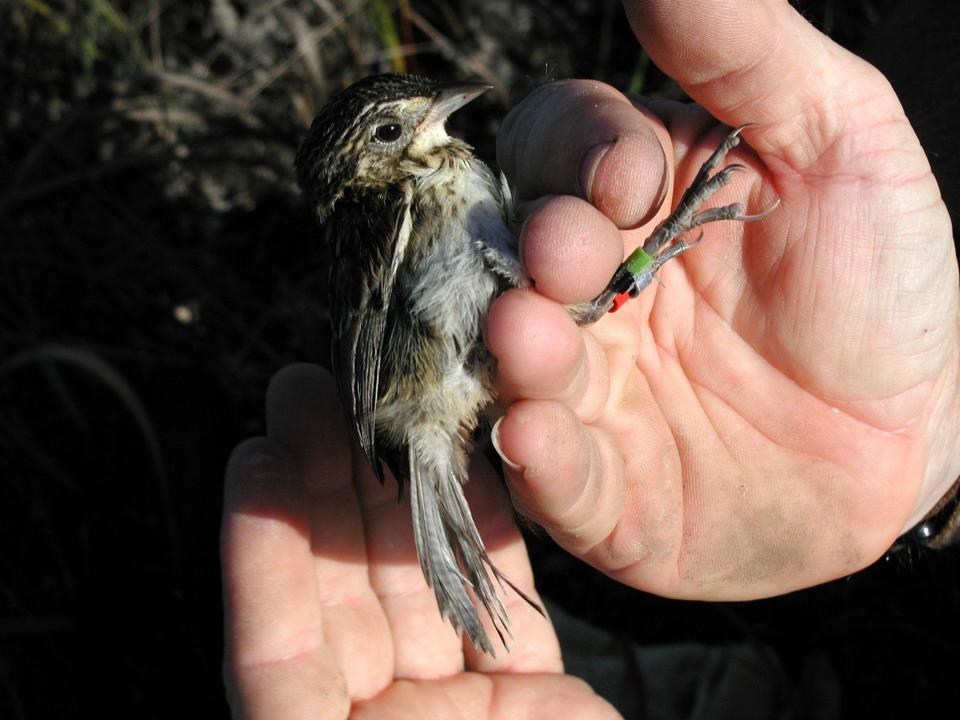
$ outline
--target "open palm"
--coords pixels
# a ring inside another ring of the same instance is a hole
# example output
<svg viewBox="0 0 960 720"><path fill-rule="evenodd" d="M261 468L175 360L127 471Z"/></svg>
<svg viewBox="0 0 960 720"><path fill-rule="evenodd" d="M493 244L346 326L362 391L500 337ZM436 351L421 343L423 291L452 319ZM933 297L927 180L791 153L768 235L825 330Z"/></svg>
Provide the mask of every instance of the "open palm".
<svg viewBox="0 0 960 720"><path fill-rule="evenodd" d="M608 720L619 716L578 679L563 675L558 643L551 624L512 593L506 598L512 621L511 651L492 657L474 652L439 615L435 598L424 582L413 544L408 500L398 507L395 484L381 487L360 452L352 444L341 416L333 377L314 365L293 365L277 374L267 396L267 437L251 439L237 447L228 466L223 532L223 556L227 641L225 671L229 697L235 717L280 719L287 718L483 718L511 720L551 720L560 716ZM529 562L502 487L489 466L477 462L470 500L494 561L526 592L535 596Z"/></svg>
<svg viewBox="0 0 960 720"><path fill-rule="evenodd" d="M492 308L486 337L500 364L502 394L516 401L498 427L498 445L510 465L511 490L517 504L567 548L626 584L661 594L697 598L747 598L779 593L847 574L873 561L947 490L957 473L957 270L949 221L925 156L893 93L881 75L813 30L785 3L626 3L635 28L654 60L703 106L649 101L636 108L612 88L586 81L553 84L534 93L507 118L498 153L528 213L521 241L524 260L538 290L508 292ZM574 327L559 304L586 301L603 288L623 253L642 243L726 132L702 108L730 125L755 123L742 134L755 153L740 147L729 158L748 167L711 204L748 200L748 213L783 202L769 218L754 224L726 223L706 226L704 244L663 268L659 285L585 331Z"/></svg>

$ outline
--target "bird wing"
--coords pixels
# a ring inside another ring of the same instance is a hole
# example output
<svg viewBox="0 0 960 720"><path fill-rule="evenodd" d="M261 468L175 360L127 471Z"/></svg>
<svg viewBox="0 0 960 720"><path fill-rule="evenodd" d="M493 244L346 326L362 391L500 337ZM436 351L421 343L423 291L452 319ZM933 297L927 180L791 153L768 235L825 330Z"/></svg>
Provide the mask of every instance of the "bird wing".
<svg viewBox="0 0 960 720"><path fill-rule="evenodd" d="M389 199L371 212L345 212L328 224L334 246L333 259L330 265L331 317L333 328L332 366L337 382L341 403L355 437L382 483L383 474L376 442L375 421L379 391L380 370L389 309L398 268L403 259L410 233L410 197L405 193Z"/></svg>

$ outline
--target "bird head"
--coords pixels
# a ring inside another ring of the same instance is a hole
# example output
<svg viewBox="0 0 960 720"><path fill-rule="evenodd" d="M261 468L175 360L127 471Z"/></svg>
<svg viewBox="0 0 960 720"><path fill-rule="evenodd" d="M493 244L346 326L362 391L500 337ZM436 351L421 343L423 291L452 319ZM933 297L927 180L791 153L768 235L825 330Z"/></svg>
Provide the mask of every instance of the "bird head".
<svg viewBox="0 0 960 720"><path fill-rule="evenodd" d="M352 190L382 190L420 171L428 171L436 166L439 155L455 141L447 135L444 124L450 114L488 89L489 85L440 83L419 76L392 74L384 74L364 78L339 93L318 113L298 152L296 162L299 184L314 206L321 221L328 215L337 201Z"/></svg>

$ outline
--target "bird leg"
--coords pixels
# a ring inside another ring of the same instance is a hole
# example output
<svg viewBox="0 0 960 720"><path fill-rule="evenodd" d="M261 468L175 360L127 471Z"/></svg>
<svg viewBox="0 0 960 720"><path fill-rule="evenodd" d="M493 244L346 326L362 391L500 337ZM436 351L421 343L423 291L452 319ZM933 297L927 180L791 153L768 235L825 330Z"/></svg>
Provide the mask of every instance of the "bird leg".
<svg viewBox="0 0 960 720"><path fill-rule="evenodd" d="M711 176L711 172L717 167L729 151L740 142L740 133L748 126L744 125L732 130L701 167L693 181L684 193L674 211L657 226L641 247L636 249L621 265L603 292L594 301L567 308L580 326L592 324L609 312L614 312L629 299L635 297L653 281L656 273L662 265L697 245L703 237L702 231L695 240L673 242L682 234L704 224L724 220L751 222L765 218L779 205L779 200L763 212L751 215L744 214L744 206L741 202L700 211L701 206L715 194L717 190L729 183L735 172L745 169L743 165L734 163Z"/></svg>

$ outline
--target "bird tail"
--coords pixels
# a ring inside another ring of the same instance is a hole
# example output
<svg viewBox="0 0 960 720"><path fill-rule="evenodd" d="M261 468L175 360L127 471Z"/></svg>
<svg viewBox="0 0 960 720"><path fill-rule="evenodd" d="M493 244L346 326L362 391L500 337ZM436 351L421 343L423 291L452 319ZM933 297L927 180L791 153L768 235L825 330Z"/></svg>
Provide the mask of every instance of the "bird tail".
<svg viewBox="0 0 960 720"><path fill-rule="evenodd" d="M422 571L427 583L434 591L441 614L460 632L465 632L475 647L491 655L495 652L480 620L478 612L467 591L469 586L490 618L503 646L507 649L506 636L511 637L508 614L497 590L507 585L542 615L543 608L518 588L491 563L462 491L466 473L456 471L452 462L428 462L412 445L409 450L408 465L415 545Z"/></svg>

